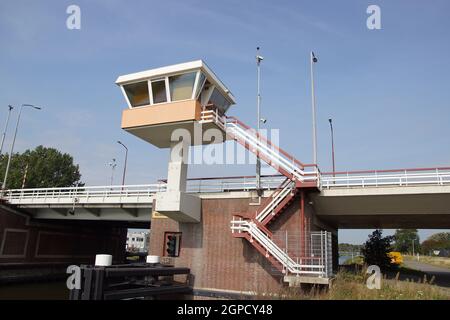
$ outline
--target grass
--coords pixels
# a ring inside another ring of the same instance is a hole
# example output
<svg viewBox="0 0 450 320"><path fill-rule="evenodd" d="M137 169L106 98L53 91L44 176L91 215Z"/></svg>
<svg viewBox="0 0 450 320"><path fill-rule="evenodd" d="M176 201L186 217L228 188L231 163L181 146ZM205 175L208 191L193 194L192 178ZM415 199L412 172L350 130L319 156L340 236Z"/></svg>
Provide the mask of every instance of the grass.
<svg viewBox="0 0 450 320"><path fill-rule="evenodd" d="M444 267L450 269L450 258L446 257L423 256L422 256L420 256L419 261L420 262L440 267ZM417 261L417 257L414 257L410 255L404 255L404 259Z"/></svg>
<svg viewBox="0 0 450 320"><path fill-rule="evenodd" d="M367 276L363 267L359 272L350 272L342 269L337 275L335 281L328 292L326 292L322 298L334 299L377 300L381 299L384 300L432 300L441 299L450 300L450 291L436 286L432 284L433 279L427 279L426 275L416 281L408 278L404 280L400 280L402 273L406 271L401 269L397 272L394 278L388 280L388 276L384 276L379 290L375 289L371 290L366 287L366 282Z"/></svg>
<svg viewBox="0 0 450 320"><path fill-rule="evenodd" d="M368 289L366 285L367 276L365 267L356 266L356 270L348 270L348 268L341 268L329 289L316 287L302 288L283 288L278 295L261 297L260 298L306 300L450 300L450 290L448 289L436 286L432 283L434 279L427 279L426 275L416 281L408 278L401 281L403 269L396 273L394 277L384 276L381 283L381 289Z"/></svg>

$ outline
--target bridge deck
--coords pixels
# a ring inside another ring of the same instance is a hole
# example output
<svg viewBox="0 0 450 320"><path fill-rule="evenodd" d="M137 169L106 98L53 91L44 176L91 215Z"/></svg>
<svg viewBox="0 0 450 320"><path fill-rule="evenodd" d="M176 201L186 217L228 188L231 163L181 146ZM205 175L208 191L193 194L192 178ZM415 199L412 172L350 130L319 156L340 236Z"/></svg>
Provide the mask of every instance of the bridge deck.
<svg viewBox="0 0 450 320"><path fill-rule="evenodd" d="M343 215L354 215L356 222L358 216L387 214L426 213L427 210L437 214L448 214L450 210L450 168L425 168L423 169L412 169L324 173L319 175L319 193L315 195L316 210L319 215L328 215L336 218ZM7 203L30 210L37 218L92 219L108 219L117 220L130 219L149 220L148 209L151 209L156 193L165 191L166 185L164 180L156 184L57 188L27 189L6 190L3 196ZM187 191L211 197L215 194L220 197L229 192L253 191L256 187L256 178L251 176L241 177L228 177L189 179ZM262 187L269 193L280 185L285 178L279 175L262 177ZM67 215L69 208L75 209L85 214Z"/></svg>

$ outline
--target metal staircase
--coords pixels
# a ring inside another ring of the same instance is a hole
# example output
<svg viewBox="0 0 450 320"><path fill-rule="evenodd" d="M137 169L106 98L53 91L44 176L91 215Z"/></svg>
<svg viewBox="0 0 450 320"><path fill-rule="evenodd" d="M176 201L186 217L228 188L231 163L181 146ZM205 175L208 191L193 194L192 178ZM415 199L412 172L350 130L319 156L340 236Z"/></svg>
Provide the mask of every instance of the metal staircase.
<svg viewBox="0 0 450 320"><path fill-rule="evenodd" d="M328 275L328 264L321 261L320 263L302 264L293 260L286 251L283 251L271 238L271 233L266 230L253 221L249 220L245 220L240 217L235 216L231 222L231 228L234 237L244 237L251 243L283 273L288 274L305 275L326 276ZM320 259L326 260L322 257Z"/></svg>
<svg viewBox="0 0 450 320"><path fill-rule="evenodd" d="M274 218L290 205L296 196L298 187L318 187L319 183L317 167L313 165L305 165L262 136L257 132L234 117L219 116L214 110L204 110L201 115L200 123L214 123L225 132L228 137L235 140L286 177L277 190L268 198L263 203L252 218L235 215L231 223L231 229L234 237L245 238L279 270L285 274L306 275L324 277L328 277L331 271L326 257L328 246L323 244L331 241L322 242L319 257L312 259L301 257L308 264L303 264L293 260L290 256L287 247L284 251L273 240L273 235L266 227ZM313 168L313 171L306 172L305 167ZM328 233L324 232L325 237L329 237Z"/></svg>
<svg viewBox="0 0 450 320"><path fill-rule="evenodd" d="M305 165L261 135L257 132L234 117L219 116L214 110L206 110L201 113L201 118L200 123L214 123L220 128L231 138L235 140L275 169L288 178L299 183L309 183L313 186L317 186L317 181L318 173L315 165ZM309 172L305 171L306 166L314 169Z"/></svg>
<svg viewBox="0 0 450 320"><path fill-rule="evenodd" d="M286 179L274 193L262 204L261 209L257 211L255 219L263 225L265 226L271 222L275 216L285 209L288 205L295 197L297 193L295 183L288 179Z"/></svg>

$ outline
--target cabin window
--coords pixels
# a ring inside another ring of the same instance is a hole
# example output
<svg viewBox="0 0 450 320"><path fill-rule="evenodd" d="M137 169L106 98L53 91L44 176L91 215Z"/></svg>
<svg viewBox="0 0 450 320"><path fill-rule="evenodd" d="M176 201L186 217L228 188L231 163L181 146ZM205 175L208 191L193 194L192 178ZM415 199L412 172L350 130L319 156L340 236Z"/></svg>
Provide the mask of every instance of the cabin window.
<svg viewBox="0 0 450 320"><path fill-rule="evenodd" d="M215 88L212 94L208 103L208 104L212 104L218 107L224 111L225 111L229 108L230 104L227 99L223 96L217 88Z"/></svg>
<svg viewBox="0 0 450 320"><path fill-rule="evenodd" d="M125 85L123 87L125 91L131 106L134 107L138 107L148 105L150 104L149 97L148 85L147 81L143 82L142 82Z"/></svg>
<svg viewBox="0 0 450 320"><path fill-rule="evenodd" d="M165 80L163 79L161 80L153 81L151 84L152 88L153 100L153 104L167 102L166 85Z"/></svg>
<svg viewBox="0 0 450 320"><path fill-rule="evenodd" d="M196 76L196 72L186 73L169 77L170 96L172 101L191 99L195 80Z"/></svg>

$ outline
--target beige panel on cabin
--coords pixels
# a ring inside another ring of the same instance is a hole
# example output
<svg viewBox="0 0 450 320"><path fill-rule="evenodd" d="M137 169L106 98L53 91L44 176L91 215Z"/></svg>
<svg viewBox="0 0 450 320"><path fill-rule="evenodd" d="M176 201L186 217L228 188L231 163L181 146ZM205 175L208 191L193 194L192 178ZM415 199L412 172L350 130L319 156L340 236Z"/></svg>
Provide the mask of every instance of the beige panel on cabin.
<svg viewBox="0 0 450 320"><path fill-rule="evenodd" d="M179 122L193 120L200 120L201 107L198 101L194 100L189 100L185 101L181 101L145 107L129 109L124 110L122 114L122 124L121 126L123 129L144 126L155 125L167 123Z"/></svg>

